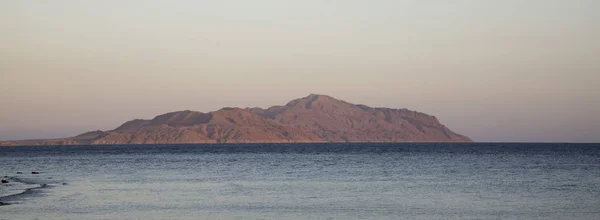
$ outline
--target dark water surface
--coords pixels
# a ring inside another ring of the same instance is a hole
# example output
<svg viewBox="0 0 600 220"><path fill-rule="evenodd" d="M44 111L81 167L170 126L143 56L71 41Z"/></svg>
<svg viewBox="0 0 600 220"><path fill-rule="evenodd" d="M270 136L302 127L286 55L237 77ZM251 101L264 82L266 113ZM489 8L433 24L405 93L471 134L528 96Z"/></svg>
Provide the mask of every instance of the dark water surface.
<svg viewBox="0 0 600 220"><path fill-rule="evenodd" d="M8 184L0 184L0 201L11 205L0 206L0 219L448 219L600 219L600 144L522 144L518 143L438 144L366 144L278 144L75 146L0 147L0 176L7 176ZM41 174L30 174L37 170Z"/></svg>

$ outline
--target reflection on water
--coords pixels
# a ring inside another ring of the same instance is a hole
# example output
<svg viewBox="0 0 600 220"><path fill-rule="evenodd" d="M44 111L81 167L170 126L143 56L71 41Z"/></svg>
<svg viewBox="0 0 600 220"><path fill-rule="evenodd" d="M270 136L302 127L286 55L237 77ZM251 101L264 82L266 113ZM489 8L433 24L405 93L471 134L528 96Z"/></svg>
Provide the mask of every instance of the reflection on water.
<svg viewBox="0 0 600 220"><path fill-rule="evenodd" d="M0 185L0 201L12 204L0 207L0 219L283 219L597 219L600 213L600 146L592 144L585 145L567 144L295 144L271 145L173 145L46 147L12 147L0 148L0 175L7 175L12 183ZM8 196L42 185L32 193L25 193L20 196ZM22 174L33 170L41 171L40 175Z"/></svg>

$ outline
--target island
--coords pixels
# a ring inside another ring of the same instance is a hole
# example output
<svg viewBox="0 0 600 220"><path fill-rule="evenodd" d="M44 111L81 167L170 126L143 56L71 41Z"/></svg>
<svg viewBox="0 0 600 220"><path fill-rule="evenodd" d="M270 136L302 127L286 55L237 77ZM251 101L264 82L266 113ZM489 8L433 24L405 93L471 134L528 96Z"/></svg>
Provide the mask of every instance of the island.
<svg viewBox="0 0 600 220"><path fill-rule="evenodd" d="M209 143L306 143L341 142L473 142L470 138L456 133L440 123L436 117L423 113L406 109L376 108L363 105L354 104L325 95L310 94L309 96L293 100L283 106L275 106L267 108L223 108L216 111L205 113L187 110L168 113L157 116L152 119L137 119L126 122L113 130L105 131L91 131L76 136L63 138L9 141L0 141L0 146L23 145L97 145L128 144L186 144Z"/></svg>

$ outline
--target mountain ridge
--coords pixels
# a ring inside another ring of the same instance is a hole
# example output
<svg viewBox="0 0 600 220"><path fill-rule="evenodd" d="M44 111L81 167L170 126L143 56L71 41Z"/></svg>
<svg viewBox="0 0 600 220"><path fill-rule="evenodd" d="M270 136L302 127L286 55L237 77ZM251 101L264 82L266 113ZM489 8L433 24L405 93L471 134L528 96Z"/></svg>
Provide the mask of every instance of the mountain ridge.
<svg viewBox="0 0 600 220"><path fill-rule="evenodd" d="M272 106L268 108L232 108L228 107L206 113L188 110L171 112L159 115L151 119L134 119L124 123L112 130L104 131L89 131L73 137L53 139L10 141L0 141L0 145L74 145L97 144L182 144L205 143L295 143L340 142L472 142L471 138L455 133L441 123L436 117L423 113L406 109L394 109L354 104L325 95L311 94L309 96L295 99L282 106Z"/></svg>

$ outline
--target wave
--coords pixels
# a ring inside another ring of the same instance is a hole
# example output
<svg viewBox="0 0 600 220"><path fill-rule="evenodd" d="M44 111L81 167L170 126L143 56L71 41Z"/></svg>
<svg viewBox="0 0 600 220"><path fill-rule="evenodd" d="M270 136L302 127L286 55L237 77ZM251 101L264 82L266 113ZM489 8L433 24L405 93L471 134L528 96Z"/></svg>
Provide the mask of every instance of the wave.
<svg viewBox="0 0 600 220"><path fill-rule="evenodd" d="M3 176L9 183L4 183L0 185L0 206L10 205L23 199L29 197L41 196L43 194L43 190L54 187L62 182L54 180L50 177L43 178L43 176L37 177L10 176L9 176ZM66 182L61 184L66 185Z"/></svg>

